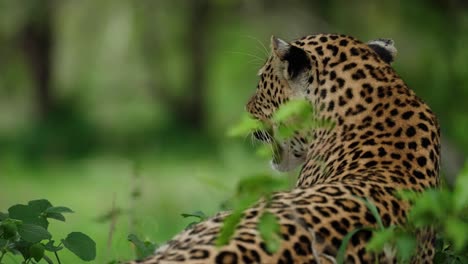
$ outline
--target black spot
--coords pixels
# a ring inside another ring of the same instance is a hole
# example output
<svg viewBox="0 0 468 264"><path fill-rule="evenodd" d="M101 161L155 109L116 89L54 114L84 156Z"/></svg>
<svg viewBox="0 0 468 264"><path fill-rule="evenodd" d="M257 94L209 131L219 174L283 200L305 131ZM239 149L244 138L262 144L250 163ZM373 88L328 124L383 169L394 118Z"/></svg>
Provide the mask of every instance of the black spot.
<svg viewBox="0 0 468 264"><path fill-rule="evenodd" d="M384 214L382 217L382 222L384 226L389 226L391 222L391 218L389 214Z"/></svg>
<svg viewBox="0 0 468 264"><path fill-rule="evenodd" d="M345 65L344 64L343 71L346 71L356 67L357 65L356 63L352 62L353 63L349 63Z"/></svg>
<svg viewBox="0 0 468 264"><path fill-rule="evenodd" d="M421 139L421 143L422 147L427 148L430 144L430 140L428 138L424 137Z"/></svg>
<svg viewBox="0 0 468 264"><path fill-rule="evenodd" d="M303 49L293 46L291 46L288 52L285 54L283 59L287 61L288 63L288 72L291 78L295 78L296 77L301 73L311 68L309 59L306 53Z"/></svg>
<svg viewBox="0 0 468 264"><path fill-rule="evenodd" d="M410 126L406 131L406 135L409 137L413 137L416 133L416 132L413 126Z"/></svg>
<svg viewBox="0 0 468 264"><path fill-rule="evenodd" d="M378 152L379 157L382 157L386 155L387 153L383 147L381 147L378 149L379 153Z"/></svg>
<svg viewBox="0 0 468 264"><path fill-rule="evenodd" d="M366 78L366 76L363 70L362 69L358 69L353 75L352 73L352 78L355 80L357 80Z"/></svg>
<svg viewBox="0 0 468 264"><path fill-rule="evenodd" d="M358 56L360 54L358 50L359 49L357 49L353 47L353 48L350 49L350 52L352 56Z"/></svg>
<svg viewBox="0 0 468 264"><path fill-rule="evenodd" d="M349 41L345 39L341 39L343 40L340 40L339 45L343 47L346 47L348 45Z"/></svg>
<svg viewBox="0 0 468 264"><path fill-rule="evenodd" d="M395 108L396 109L392 109L390 112L390 113L392 116L396 116L398 114L398 110Z"/></svg>
<svg viewBox="0 0 468 264"><path fill-rule="evenodd" d="M400 137L402 132L402 128L399 128L394 134L395 137Z"/></svg>
<svg viewBox="0 0 468 264"><path fill-rule="evenodd" d="M408 111L402 114L402 118L406 120L410 119L414 114L414 112L412 111Z"/></svg>
<svg viewBox="0 0 468 264"><path fill-rule="evenodd" d="M427 160L426 158L421 156L422 157L417 158L418 165L422 167L426 165L427 161Z"/></svg>
<svg viewBox="0 0 468 264"><path fill-rule="evenodd" d="M333 81L336 77L336 72L335 71L331 71L330 74L330 80L332 80Z"/></svg>
<svg viewBox="0 0 468 264"><path fill-rule="evenodd" d="M421 123L420 123L416 126L418 126L418 128L422 129L424 131L428 132L428 128L425 124Z"/></svg>
<svg viewBox="0 0 468 264"><path fill-rule="evenodd" d="M425 175L421 172L417 170L414 170L412 174L414 174L412 175L419 179L424 179L425 177Z"/></svg>
<svg viewBox="0 0 468 264"><path fill-rule="evenodd" d="M294 261L292 257L291 253L287 248L285 251L284 250L282 255L284 263L293 263Z"/></svg>
<svg viewBox="0 0 468 264"><path fill-rule="evenodd" d="M361 158L373 158L374 156L374 155L371 151L367 151L361 155Z"/></svg>
<svg viewBox="0 0 468 264"><path fill-rule="evenodd" d="M353 94L351 89L349 88L347 88L346 91L346 96L348 99L352 99L353 98Z"/></svg>
<svg viewBox="0 0 468 264"><path fill-rule="evenodd" d="M382 123L381 122L377 122L374 126L374 128L380 131L383 131L384 129L384 127Z"/></svg>
<svg viewBox="0 0 468 264"><path fill-rule="evenodd" d="M404 149L405 147L405 143L403 142L398 142L394 144L395 147L399 149Z"/></svg>
<svg viewBox="0 0 468 264"><path fill-rule="evenodd" d="M321 89L320 92L320 97L324 99L327 95L327 90L325 89Z"/></svg>
<svg viewBox="0 0 468 264"><path fill-rule="evenodd" d="M391 119L390 118L386 118L385 121L388 127L394 127L395 126L395 122Z"/></svg>
<svg viewBox="0 0 468 264"><path fill-rule="evenodd" d="M376 143L374 139L369 139L365 141L364 140L363 145L376 145Z"/></svg>
<svg viewBox="0 0 468 264"><path fill-rule="evenodd" d="M343 62L347 60L347 57L345 53L343 52L341 52L340 55L340 61Z"/></svg>
<svg viewBox="0 0 468 264"><path fill-rule="evenodd" d="M328 105L327 111L333 111L334 107L334 103L335 105L334 101L330 101Z"/></svg>
<svg viewBox="0 0 468 264"><path fill-rule="evenodd" d="M323 36L318 39L322 42L327 42L328 40L328 38L324 36Z"/></svg>
<svg viewBox="0 0 468 264"><path fill-rule="evenodd" d="M322 235L326 237L328 237L330 235L330 231L326 228L325 227L321 227L319 230L319 231L321 234Z"/></svg>
<svg viewBox="0 0 468 264"><path fill-rule="evenodd" d="M370 212L366 212L365 217L365 218L368 222L372 224L376 223L376 219L375 218Z"/></svg>
<svg viewBox="0 0 468 264"><path fill-rule="evenodd" d="M340 89L341 88L344 86L345 80L341 78L337 78L337 80L336 80Z"/></svg>
<svg viewBox="0 0 468 264"><path fill-rule="evenodd" d="M315 49L317 53L321 56L323 56L324 55L322 46L318 46L320 47L316 47Z"/></svg>
<svg viewBox="0 0 468 264"><path fill-rule="evenodd" d="M364 166L368 168L373 167L377 165L377 161L370 161L364 164Z"/></svg>

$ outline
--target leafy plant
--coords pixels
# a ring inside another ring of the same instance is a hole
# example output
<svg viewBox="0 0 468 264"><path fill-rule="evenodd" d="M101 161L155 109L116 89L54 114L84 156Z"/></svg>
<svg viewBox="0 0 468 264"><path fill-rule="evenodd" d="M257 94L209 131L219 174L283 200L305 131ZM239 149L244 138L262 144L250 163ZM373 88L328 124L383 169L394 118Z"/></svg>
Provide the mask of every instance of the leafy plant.
<svg viewBox="0 0 468 264"><path fill-rule="evenodd" d="M136 235L132 234L128 235L128 240L135 246L136 250L137 259L142 259L153 254L154 252L158 247L158 245L148 240L143 241L139 239Z"/></svg>
<svg viewBox="0 0 468 264"><path fill-rule="evenodd" d="M182 217L187 218L196 218L198 219L188 224L187 228L189 228L194 225L202 221L207 219L207 218L206 214L201 211L196 211L192 213L185 213L181 214Z"/></svg>
<svg viewBox="0 0 468 264"><path fill-rule="evenodd" d="M403 191L398 193L399 197L409 201L412 205L407 219L407 223L403 226L394 226L384 227L377 209L373 203L367 200L365 202L368 208L377 221L379 227L363 227L352 231L345 236L338 253L337 264L344 263L345 249L351 237L358 232L365 229L373 232L372 237L366 247L370 252L379 253L389 249L394 251L399 260L399 263L409 263L416 250L417 241L416 240L417 233L421 230L431 228L435 230L437 234L434 263L441 264L450 263L457 264L468 263L468 202L466 191L462 191L468 189L468 165L457 179L455 186L453 190L445 186L438 189L429 189L421 193L409 191Z"/></svg>
<svg viewBox="0 0 468 264"><path fill-rule="evenodd" d="M80 232L72 232L58 242L53 239L52 235L48 230L49 224L49 219L53 219L65 222L65 218L64 214L73 212L70 208L62 206L54 206L46 199L29 201L27 205L21 204L17 204L12 206L8 209L8 213L0 213L0 264L6 254L22 255L24 259L24 263L36 263L43 259L49 263L53 263L52 259L48 256L47 252L54 253L57 263L61 263L57 253L65 247L84 261L91 261L95 259L96 255L96 246L94 241L88 236Z"/></svg>
<svg viewBox="0 0 468 264"><path fill-rule="evenodd" d="M221 231L217 239L217 245L219 246L226 245L234 233L236 227L241 220L245 210L251 207L262 198L268 204L273 193L279 191L284 190L289 188L289 181L285 178L280 178L267 175L256 175L245 178L239 183L236 194L230 202L232 209L231 214L225 218ZM276 251L279 245L279 224L277 218L267 211L263 211L258 224L258 228L263 240L266 244L268 250L272 252Z"/></svg>

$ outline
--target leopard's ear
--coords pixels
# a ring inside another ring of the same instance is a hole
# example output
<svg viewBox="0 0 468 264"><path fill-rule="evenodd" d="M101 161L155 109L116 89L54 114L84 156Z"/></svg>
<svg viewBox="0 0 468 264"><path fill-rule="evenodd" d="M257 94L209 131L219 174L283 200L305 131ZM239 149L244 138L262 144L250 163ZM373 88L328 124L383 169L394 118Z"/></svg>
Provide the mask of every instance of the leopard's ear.
<svg viewBox="0 0 468 264"><path fill-rule="evenodd" d="M298 47L292 45L281 39L271 36L271 48L274 55L280 59L280 61L285 62L285 78L291 80L296 78L303 73L311 69L311 63L309 58L306 52L302 49Z"/></svg>
<svg viewBox="0 0 468 264"><path fill-rule="evenodd" d="M372 40L367 43L369 47L373 49L379 56L381 59L390 64L393 62L397 54L397 50L392 39L388 39L380 38L378 39Z"/></svg>

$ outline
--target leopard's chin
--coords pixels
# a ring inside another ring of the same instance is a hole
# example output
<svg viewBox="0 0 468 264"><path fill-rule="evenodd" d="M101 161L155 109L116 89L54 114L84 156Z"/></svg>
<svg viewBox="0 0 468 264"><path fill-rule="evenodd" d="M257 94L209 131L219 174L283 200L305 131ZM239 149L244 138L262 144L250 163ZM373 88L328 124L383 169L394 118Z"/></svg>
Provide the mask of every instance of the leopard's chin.
<svg viewBox="0 0 468 264"><path fill-rule="evenodd" d="M293 170L305 162L305 157L296 157L290 150L290 146L286 143L282 143L275 141L272 143L273 153L273 157L270 163L271 163L272 168L280 172L287 172Z"/></svg>

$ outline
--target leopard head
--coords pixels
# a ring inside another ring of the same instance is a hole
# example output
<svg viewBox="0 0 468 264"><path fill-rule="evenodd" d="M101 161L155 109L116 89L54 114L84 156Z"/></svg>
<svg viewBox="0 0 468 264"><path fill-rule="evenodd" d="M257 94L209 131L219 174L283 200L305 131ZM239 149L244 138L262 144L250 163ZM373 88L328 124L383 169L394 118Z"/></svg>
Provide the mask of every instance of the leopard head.
<svg viewBox="0 0 468 264"><path fill-rule="evenodd" d="M274 139L279 126L273 120L273 116L280 106L291 100L300 99L308 100L314 109L324 112L328 106L321 104L320 99L327 92L321 92L323 86L331 87L329 80L324 79L325 75L330 75L330 64L337 61L341 63L349 60L340 49L350 49L340 46L341 41L358 43L351 37L340 35L315 35L305 37L296 41L289 43L279 38L271 36L271 54L264 65L258 72L260 79L255 93L247 103L246 108L250 115L264 123L268 129L254 132L254 136L259 140L272 144L276 153L272 161L272 168L281 171L290 171L303 164L306 159L309 146L312 139L319 133L326 133L322 131L296 131L292 137L279 142ZM386 39L378 39L365 43L358 42L360 46L365 46L366 52L373 53L375 57L379 57L381 63L391 63L396 53L393 41ZM330 80L338 86L342 85L343 78L339 78L333 72ZM323 114L323 119L332 117Z"/></svg>

